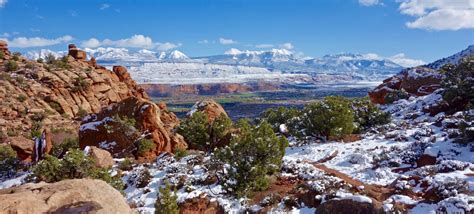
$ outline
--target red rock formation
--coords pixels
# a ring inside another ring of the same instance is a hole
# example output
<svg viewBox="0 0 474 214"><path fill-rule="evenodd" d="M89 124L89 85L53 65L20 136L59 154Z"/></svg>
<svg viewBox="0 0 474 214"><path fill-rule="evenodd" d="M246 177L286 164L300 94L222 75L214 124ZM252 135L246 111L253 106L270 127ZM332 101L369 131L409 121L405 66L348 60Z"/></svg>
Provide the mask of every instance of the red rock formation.
<svg viewBox="0 0 474 214"><path fill-rule="evenodd" d="M33 153L34 141L31 140L21 136L16 136L18 137L8 137L3 140L2 144L6 144L11 146L13 150L17 153L17 157L21 160L26 162L30 162L33 160L32 155L33 157Z"/></svg>
<svg viewBox="0 0 474 214"><path fill-rule="evenodd" d="M395 90L399 90L403 89L410 94L416 96L421 96L429 94L433 92L437 89L441 87L440 84L442 77L442 75L432 69L421 67L416 68L407 69L396 75L383 81L383 83L368 93L370 98L371 98L372 102L379 104L386 104L385 98L387 94Z"/></svg>
<svg viewBox="0 0 474 214"><path fill-rule="evenodd" d="M111 105L97 114L91 115L84 119L79 131L80 145L82 149L88 146L96 146L106 150L116 157L125 157L133 154L140 159L151 160L157 155L162 152L171 152L176 148L186 148L186 144L175 134L165 127L166 126L161 119L162 112L157 105L148 100L136 97L130 97L116 104ZM156 146L155 150L145 155L136 153L139 139L146 138L153 140ZM134 124L123 124L125 120L134 119ZM116 118L120 117L122 121Z"/></svg>
<svg viewBox="0 0 474 214"><path fill-rule="evenodd" d="M420 156L420 157L417 161L417 167L427 166L428 165L432 165L436 164L437 159L438 158L427 154L424 154Z"/></svg>
<svg viewBox="0 0 474 214"><path fill-rule="evenodd" d="M218 204L217 200L212 200L207 197L207 196L202 195L196 198L188 199L179 205L180 210L179 214L224 214L225 212L223 208Z"/></svg>
<svg viewBox="0 0 474 214"><path fill-rule="evenodd" d="M15 130L20 135L26 136L30 134L31 127L33 122L30 118L37 113L44 116L42 123L45 128L60 127L65 129L74 130L79 127L79 122L73 119L89 113L98 113L102 108L130 97L148 98L147 94L132 80L125 68L116 73L99 66L92 66L90 62L78 60L69 55L67 63L68 69L54 65L32 61L20 56L17 62L19 68L15 71L5 72L5 64L0 62L0 74L6 78L0 78L0 131L5 133L9 130ZM74 45L70 45L71 50L77 49Z"/></svg>
<svg viewBox="0 0 474 214"><path fill-rule="evenodd" d="M10 56L10 53L8 49L8 45L6 41L0 40L0 52L3 52L3 54L8 56L9 54Z"/></svg>
<svg viewBox="0 0 474 214"><path fill-rule="evenodd" d="M216 118L222 114L223 114L228 117L228 116L223 107L212 99L206 99L196 103L192 108L192 109L188 114L188 115L192 115L195 111L205 113L208 117L208 121L211 123Z"/></svg>
<svg viewBox="0 0 474 214"><path fill-rule="evenodd" d="M83 61L87 59L87 55L85 51L80 50L73 44L69 44L68 47L68 55L73 57L74 59Z"/></svg>

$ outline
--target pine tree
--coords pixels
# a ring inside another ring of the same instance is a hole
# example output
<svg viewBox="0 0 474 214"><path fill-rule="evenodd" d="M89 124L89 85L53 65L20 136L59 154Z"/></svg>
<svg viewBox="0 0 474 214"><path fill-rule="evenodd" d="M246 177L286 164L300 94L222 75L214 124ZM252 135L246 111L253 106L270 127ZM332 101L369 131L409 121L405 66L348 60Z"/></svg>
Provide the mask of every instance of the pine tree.
<svg viewBox="0 0 474 214"><path fill-rule="evenodd" d="M179 208L177 202L177 198L176 191L172 192L171 190L171 186L166 180L165 183L165 187L161 188L159 188L159 195L155 203L155 214L178 214L179 212Z"/></svg>

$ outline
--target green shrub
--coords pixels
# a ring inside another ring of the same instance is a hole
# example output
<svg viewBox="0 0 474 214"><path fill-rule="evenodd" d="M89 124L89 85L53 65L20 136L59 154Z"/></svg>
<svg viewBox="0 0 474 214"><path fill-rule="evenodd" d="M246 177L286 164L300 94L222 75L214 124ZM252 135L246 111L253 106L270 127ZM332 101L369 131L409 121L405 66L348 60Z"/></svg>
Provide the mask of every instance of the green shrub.
<svg viewBox="0 0 474 214"><path fill-rule="evenodd" d="M205 151L210 151L218 145L228 135L230 130L232 126L232 121L224 114L219 115L212 123L209 123L207 115L201 112L195 112L189 117L182 121L180 125L177 129L177 133L181 134L185 140L188 144L190 148Z"/></svg>
<svg viewBox="0 0 474 214"><path fill-rule="evenodd" d="M139 141L138 146L138 151L137 149L138 155L143 155L147 153L148 152L154 151L156 149L156 145L153 140L147 139L143 139Z"/></svg>
<svg viewBox="0 0 474 214"><path fill-rule="evenodd" d="M394 90L389 92L385 97L385 102L389 104L393 103L401 99L405 99L409 98L409 94L403 89L399 90Z"/></svg>
<svg viewBox="0 0 474 214"><path fill-rule="evenodd" d="M34 113L34 114L30 116L30 119L34 121L40 121L44 120L45 116L46 117L45 113L39 112L38 112Z"/></svg>
<svg viewBox="0 0 474 214"><path fill-rule="evenodd" d="M42 130L42 125L43 125L41 121L37 121L33 120L32 123L32 125L30 131L30 138L36 138L40 137L42 133L41 128Z"/></svg>
<svg viewBox="0 0 474 214"><path fill-rule="evenodd" d="M62 159L49 155L48 155L35 166L32 171L34 176L40 181L51 182L55 182L67 179L85 178L100 179L108 183L119 191L123 191L124 186L125 186L120 178L116 176L111 176L107 169L96 167L93 160L89 157L85 155L83 151L75 149L71 149L66 153Z"/></svg>
<svg viewBox="0 0 474 214"><path fill-rule="evenodd" d="M165 182L165 187L161 188L159 188L159 194L155 203L155 214L178 214L179 212L179 208L177 202L177 196L176 191L174 191L172 193L171 186L168 182Z"/></svg>
<svg viewBox="0 0 474 214"><path fill-rule="evenodd" d="M449 64L446 65L441 68L441 72L445 74L445 77L442 82L442 87L445 89L443 93L443 99L453 106L452 112L456 111L463 110L465 106L474 105L474 56L469 56L471 57L462 58L457 66Z"/></svg>
<svg viewBox="0 0 474 214"><path fill-rule="evenodd" d="M86 81L84 77L81 76L74 78L72 90L74 92L84 91L86 90L90 87L90 83Z"/></svg>
<svg viewBox="0 0 474 214"><path fill-rule="evenodd" d="M15 61L11 60L8 60L5 64L6 71L9 72L18 70L18 65Z"/></svg>
<svg viewBox="0 0 474 214"><path fill-rule="evenodd" d="M9 178L16 174L16 173L20 166L20 161L17 157L17 153L14 151L10 145L0 145L0 178Z"/></svg>
<svg viewBox="0 0 474 214"><path fill-rule="evenodd" d="M205 150L210 143L210 137L208 131L208 122L207 117L204 113L200 112L194 112L191 116L187 118L182 121L177 129L177 133L181 134L185 140L188 144L190 148L194 149Z"/></svg>
<svg viewBox="0 0 474 214"><path fill-rule="evenodd" d="M62 112L63 114L63 110L60 104L56 102L52 101L54 102L49 102L50 107L56 111L57 112L61 114Z"/></svg>
<svg viewBox="0 0 474 214"><path fill-rule="evenodd" d="M354 126L353 122L354 118L353 112L350 106L350 102L346 98L335 96L324 97L326 98L322 101L309 104L304 108L301 118L300 125L303 129L302 129L306 136L321 137L327 139L330 137L334 137L339 138L352 133Z"/></svg>
<svg viewBox="0 0 474 214"><path fill-rule="evenodd" d="M188 153L186 149L181 149L177 148L179 149L175 149L174 154L175 159L179 160L184 157L188 155Z"/></svg>
<svg viewBox="0 0 474 214"><path fill-rule="evenodd" d="M54 145L51 151L51 155L55 156L53 157L62 158L69 150L78 149L79 149L79 141L77 137L73 138L66 138L62 143Z"/></svg>
<svg viewBox="0 0 474 214"><path fill-rule="evenodd" d="M118 164L118 168L124 171L128 171L133 169L134 160L130 158L126 158Z"/></svg>
<svg viewBox="0 0 474 214"><path fill-rule="evenodd" d="M21 102L23 102L28 98L26 96L21 94L22 95L17 96L17 100Z"/></svg>
<svg viewBox="0 0 474 214"><path fill-rule="evenodd" d="M285 137L278 137L274 132L270 124L264 121L257 126L251 126L247 120L239 120L236 127L240 132L231 139L230 145L216 151L216 161L222 163L224 166L228 166L227 172L224 176L222 185L238 196L242 196L254 191L259 191L267 188L269 183L266 176L279 171L281 164L288 142Z"/></svg>
<svg viewBox="0 0 474 214"><path fill-rule="evenodd" d="M147 186L150 182L153 177L151 175L148 169L146 168L141 168L135 173L131 174L131 175L128 180L128 183L133 184L135 187L139 188L143 188Z"/></svg>
<svg viewBox="0 0 474 214"><path fill-rule="evenodd" d="M46 63L48 64L52 64L56 61L56 57L51 53L49 53L45 58Z"/></svg>
<svg viewBox="0 0 474 214"><path fill-rule="evenodd" d="M292 129L294 126L293 122L296 117L300 116L301 112L297 109L293 108L279 107L275 109L270 108L263 112L260 117L263 120L267 121L272 127L275 132L279 132L279 128L281 124L284 124L290 129L289 132L295 132Z"/></svg>
<svg viewBox="0 0 474 214"><path fill-rule="evenodd" d="M0 59L2 59L3 60L5 55L3 51L0 51Z"/></svg>
<svg viewBox="0 0 474 214"><path fill-rule="evenodd" d="M36 61L39 63L44 63L44 60L42 58L38 58Z"/></svg>
<svg viewBox="0 0 474 214"><path fill-rule="evenodd" d="M83 119L84 117L88 115L88 112L84 109L80 107L79 108L79 109L76 115L79 119Z"/></svg>
<svg viewBox="0 0 474 214"><path fill-rule="evenodd" d="M381 111L376 105L372 103L368 97L362 98L357 98L351 101L351 107L354 113L354 120L355 126L354 133L361 133L366 130L377 125L381 125L386 124L390 122L390 114L386 112Z"/></svg>
<svg viewBox="0 0 474 214"><path fill-rule="evenodd" d="M30 62L28 62L27 64L26 62L25 68L29 69L33 69L34 68L34 64Z"/></svg>
<svg viewBox="0 0 474 214"><path fill-rule="evenodd" d="M15 51L12 55L12 59L15 61L19 61L21 54L22 53L16 52Z"/></svg>

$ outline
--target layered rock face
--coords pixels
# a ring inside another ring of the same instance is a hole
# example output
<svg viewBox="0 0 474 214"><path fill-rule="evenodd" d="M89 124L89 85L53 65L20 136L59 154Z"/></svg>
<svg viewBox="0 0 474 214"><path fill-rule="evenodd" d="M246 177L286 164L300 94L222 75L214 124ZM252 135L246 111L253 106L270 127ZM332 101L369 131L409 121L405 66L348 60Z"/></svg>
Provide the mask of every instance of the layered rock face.
<svg viewBox="0 0 474 214"><path fill-rule="evenodd" d="M38 183L36 184L30 183L17 187L0 190L0 211L8 213L133 213L121 194L116 190L105 182L100 180L80 179L74 179L72 180L65 180L55 183Z"/></svg>
<svg viewBox="0 0 474 214"><path fill-rule="evenodd" d="M80 145L82 149L88 146L97 146L108 151L115 157L125 157L133 155L138 158L142 158L150 160L158 154L162 152L172 152L176 148L186 148L186 144L181 136L171 131L179 123L176 117L164 109L160 109L157 105L148 100L136 97L130 97L118 103L111 105L107 108L103 109L100 113L89 115L83 121L79 131ZM150 152L146 154L138 154L137 151L140 141L145 138L152 140L156 147Z"/></svg>
<svg viewBox="0 0 474 214"><path fill-rule="evenodd" d="M72 130L78 130L79 123L76 119L90 113L98 113L103 108L111 104L119 102L129 97L149 98L143 89L136 85L124 67L115 67L112 71L96 64L94 59L88 62L84 52L78 49L73 45L69 45L69 55L62 59L50 60L43 62L31 61L22 56L13 56L9 51L6 42L0 40L0 51L4 54L0 61L0 130L3 136L13 137L23 136L23 142L33 146L33 141L29 140L33 125L41 124L42 128L60 128ZM6 141L4 137L0 143Z"/></svg>
<svg viewBox="0 0 474 214"><path fill-rule="evenodd" d="M442 75L438 72L434 70L428 68L420 67L415 68L407 69L398 74L383 81L383 83L368 93L372 101L373 102L379 104L386 104L386 97L390 92L402 89L411 95L417 96L421 96L429 94L433 92L442 86L440 84L442 79Z"/></svg>

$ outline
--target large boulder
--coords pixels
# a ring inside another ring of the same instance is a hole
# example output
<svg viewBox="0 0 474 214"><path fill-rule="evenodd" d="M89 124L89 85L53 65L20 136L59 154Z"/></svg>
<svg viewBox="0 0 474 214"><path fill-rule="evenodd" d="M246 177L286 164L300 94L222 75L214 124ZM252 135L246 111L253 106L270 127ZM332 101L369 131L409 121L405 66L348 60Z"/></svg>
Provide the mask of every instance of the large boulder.
<svg viewBox="0 0 474 214"><path fill-rule="evenodd" d="M71 180L65 180L55 183L30 183L17 187L0 190L0 211L7 213L133 213L121 194L116 190L105 182L100 180L82 179L73 179Z"/></svg>
<svg viewBox="0 0 474 214"><path fill-rule="evenodd" d="M13 150L17 153L17 157L21 160L26 162L30 162L33 160L34 142L33 140L25 138L26 137L21 136L18 136L14 137L8 137L3 140L2 144L6 144L11 146Z"/></svg>
<svg viewBox="0 0 474 214"><path fill-rule="evenodd" d="M374 203L363 202L355 200L349 199L335 199L326 202L317 207L316 214L344 214L348 213L369 214L376 214L381 213L379 214L385 213L382 208Z"/></svg>
<svg viewBox="0 0 474 214"><path fill-rule="evenodd" d="M440 73L434 70L428 68L422 67L416 67L414 68L406 69L398 74L383 81L383 83L371 91L368 92L369 96L374 103L381 104L386 104L385 98L390 92L403 89L405 91L409 94L415 96L421 96L429 94L433 92L441 87L441 81L443 77Z"/></svg>
<svg viewBox="0 0 474 214"><path fill-rule="evenodd" d="M217 200L213 199L211 199L205 195L201 195L195 198L187 199L183 202L179 204L180 211L178 211L182 214L224 214L225 212L223 208L223 207L218 204Z"/></svg>
<svg viewBox="0 0 474 214"><path fill-rule="evenodd" d="M190 116L194 113L197 112L201 112L206 114L210 123L214 121L217 117L223 114L228 117L228 116L223 107L218 103L211 99L205 99L203 100L198 102L193 105L192 109L189 113L188 111L188 116Z"/></svg>
<svg viewBox="0 0 474 214"><path fill-rule="evenodd" d="M85 150L86 155L90 157L94 162L97 167L104 168L109 168L113 166L115 162L112 156L108 151L98 148L94 146L89 146L91 147L86 147Z"/></svg>
<svg viewBox="0 0 474 214"><path fill-rule="evenodd" d="M95 146L108 151L115 157L125 157L133 155L138 158L152 159L162 152L173 152L176 147L185 147L185 145L181 145L177 136L170 130L165 128L166 125L162 121L160 116L162 113L157 105L148 100L136 97L131 97L103 109L101 112L87 116L83 121L79 131L80 148L84 148L87 146ZM145 157L136 153L139 141L144 138L151 139L157 147L151 153L147 153Z"/></svg>

